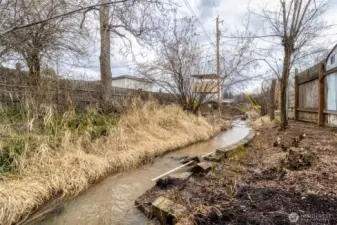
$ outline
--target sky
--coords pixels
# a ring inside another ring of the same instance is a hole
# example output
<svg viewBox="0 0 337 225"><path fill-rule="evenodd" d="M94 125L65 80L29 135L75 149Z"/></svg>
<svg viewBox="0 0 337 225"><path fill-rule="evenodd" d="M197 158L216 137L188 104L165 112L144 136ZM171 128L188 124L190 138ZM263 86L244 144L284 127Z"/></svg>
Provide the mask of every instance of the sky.
<svg viewBox="0 0 337 225"><path fill-rule="evenodd" d="M249 7L252 11L256 11L265 6L274 7L278 1L276 0L191 0L187 0L188 4L183 1L179 1L177 11L178 17L197 17L202 25L198 24L199 40L200 44L205 45L207 50L207 55L215 55L215 49L211 42L215 43L215 31L216 24L215 20L217 16L223 21L220 25L221 34L229 34L233 32L237 29L241 29ZM61 70L64 76L70 75L74 77L84 78L92 80L99 80L99 29L92 29L91 33L95 40L90 46L89 54L74 65L70 66L61 62ZM112 56L111 60L112 76L127 75L134 75L135 61L130 55L119 54L118 50L119 40L112 39ZM332 23L337 23L336 10L337 12L337 0L332 0L330 9L324 15L323 20ZM155 57L151 52L138 46L135 49L136 54L142 52L146 55L139 55L135 57L136 61L145 61ZM323 39L329 40L331 47L337 42L337 27L335 27L328 31L327 34ZM250 30L259 30L261 26L261 22L252 18L250 25ZM258 87L260 81L256 81L249 84L246 88L250 91ZM260 41L256 44L259 46L268 46L268 42ZM224 45L231 40L226 39L221 39L220 44ZM266 65L261 65L259 71L268 69Z"/></svg>

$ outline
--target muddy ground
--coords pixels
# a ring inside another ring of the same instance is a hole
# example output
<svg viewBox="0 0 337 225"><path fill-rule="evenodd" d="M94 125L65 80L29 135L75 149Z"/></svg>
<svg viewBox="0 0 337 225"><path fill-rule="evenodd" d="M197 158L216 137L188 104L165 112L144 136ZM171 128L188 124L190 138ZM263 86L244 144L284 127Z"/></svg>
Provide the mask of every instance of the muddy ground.
<svg viewBox="0 0 337 225"><path fill-rule="evenodd" d="M295 122L290 122L289 130L282 132L278 131L277 127L261 127L257 130L258 134L246 147L231 153L228 158L223 160L207 174L194 175L186 181L175 181L171 183L158 185L144 194L138 200L143 203L150 205L151 201L160 196L164 196L186 207L188 211L184 217L184 221L188 221L192 224L299 224L337 224L337 129L327 128L319 128L314 124ZM294 213L293 217L289 218L289 213Z"/></svg>

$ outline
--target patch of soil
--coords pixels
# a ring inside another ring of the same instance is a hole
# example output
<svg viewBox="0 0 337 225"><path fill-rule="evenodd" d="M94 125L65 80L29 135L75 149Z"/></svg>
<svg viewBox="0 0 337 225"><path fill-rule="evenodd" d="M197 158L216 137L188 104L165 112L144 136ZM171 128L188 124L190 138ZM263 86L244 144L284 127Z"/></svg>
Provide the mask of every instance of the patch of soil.
<svg viewBox="0 0 337 225"><path fill-rule="evenodd" d="M297 213L299 216L299 220L297 224L301 224L305 225L310 224L337 224L337 199L330 199L314 195L303 196L299 193L293 192L287 192L279 189L263 188L253 188L248 186L244 186L239 189L236 200L230 207L221 210L221 214L212 211L205 215L195 214L195 223L199 225L218 224L281 224L279 225L291 224L289 218L289 213Z"/></svg>

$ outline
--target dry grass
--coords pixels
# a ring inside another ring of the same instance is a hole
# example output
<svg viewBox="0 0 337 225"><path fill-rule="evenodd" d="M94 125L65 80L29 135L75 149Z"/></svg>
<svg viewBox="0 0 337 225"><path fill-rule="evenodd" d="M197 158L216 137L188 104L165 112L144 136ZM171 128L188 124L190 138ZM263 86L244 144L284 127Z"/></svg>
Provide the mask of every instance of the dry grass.
<svg viewBox="0 0 337 225"><path fill-rule="evenodd" d="M177 106L160 107L154 103L149 103L142 107L135 105L128 113L121 117L116 128L111 130L108 136L92 141L86 132L75 140L73 134L69 131L64 132L57 149L48 145L48 138L40 138L38 143L33 150L28 149L33 146L25 146L25 150L18 160L18 172L16 176L3 176L0 185L0 224L13 224L54 196L60 193L66 198L76 196L91 185L111 173L136 167L166 152L200 141L206 140L218 133L219 129L215 128L204 119L184 112Z"/></svg>
<svg viewBox="0 0 337 225"><path fill-rule="evenodd" d="M260 113L259 110L252 110L245 112L245 113L249 119L255 119L260 117Z"/></svg>
<svg viewBox="0 0 337 225"><path fill-rule="evenodd" d="M251 125L254 129L271 128L277 125L280 121L280 117L278 116L276 116L275 120L271 121L270 120L269 116L265 116L261 117L252 122L251 121Z"/></svg>

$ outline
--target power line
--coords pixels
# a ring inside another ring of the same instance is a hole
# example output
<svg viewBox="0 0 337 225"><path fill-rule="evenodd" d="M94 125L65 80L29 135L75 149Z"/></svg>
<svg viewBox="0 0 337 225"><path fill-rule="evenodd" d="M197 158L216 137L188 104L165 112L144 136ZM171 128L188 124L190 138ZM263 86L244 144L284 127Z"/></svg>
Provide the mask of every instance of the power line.
<svg viewBox="0 0 337 225"><path fill-rule="evenodd" d="M219 14L216 6L214 0L212 0L213 6L213 7L215 10L217 14Z"/></svg>
<svg viewBox="0 0 337 225"><path fill-rule="evenodd" d="M214 0L212 0L212 1L214 8L216 8Z"/></svg>
<svg viewBox="0 0 337 225"><path fill-rule="evenodd" d="M189 1L185 0L184 1L187 7L194 15L201 27L211 45L213 45L214 49L215 50L216 50L216 46L215 45L212 41L210 37L206 31L206 30L198 17L191 6L188 2Z"/></svg>

